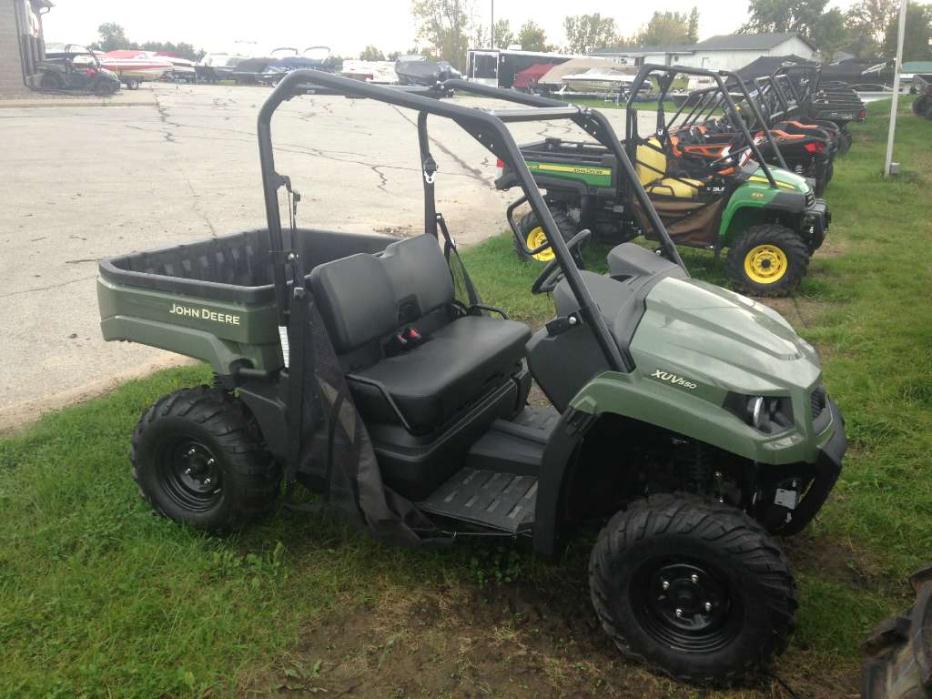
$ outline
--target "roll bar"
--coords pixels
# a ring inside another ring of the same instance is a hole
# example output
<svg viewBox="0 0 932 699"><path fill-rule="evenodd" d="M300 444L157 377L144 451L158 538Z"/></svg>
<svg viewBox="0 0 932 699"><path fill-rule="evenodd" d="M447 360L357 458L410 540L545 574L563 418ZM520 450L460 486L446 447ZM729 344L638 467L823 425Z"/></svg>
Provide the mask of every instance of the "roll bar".
<svg viewBox="0 0 932 699"><path fill-rule="evenodd" d="M633 370L633 360L619 348L589 292L546 203L527 167L519 148L505 125L509 122L569 119L614 153L632 184L635 195L648 214L669 256L685 270L685 266L608 120L599 112L552 100L451 79L426 92L422 90L406 90L371 84L311 69L294 70L282 79L260 109L257 127L261 168L274 282L280 325L287 325L290 310L288 270L292 273L292 284L303 283L303 272L293 240L286 246L278 200L279 190L284 187L290 190L290 180L275 170L271 125L273 113L284 102L314 86L321 86L348 97L366 98L418 111L418 129L422 155L429 155L427 133L427 114L451 119L493 154L512 168L526 197L543 228L571 290L578 301L582 318L590 326L610 368L619 371ZM528 109L484 110L435 99L453 89L537 108ZM433 201L433 173L427 173L428 162L424 159L426 233L437 234L437 217Z"/></svg>
<svg viewBox="0 0 932 699"><path fill-rule="evenodd" d="M635 149L637 144L632 140L632 136L637 136L637 127L638 117L635 99L643 86L652 74L662 75L664 79L658 78L661 91L658 99L657 122L658 133L665 134L667 126L664 114L663 103L676 75L689 75L711 78L715 83L724 104L736 127L741 131L772 188L777 188L777 183L771 171L746 124L740 117L735 103L728 88L726 81L732 81L751 108L755 118L763 125L765 122L757 105L751 97L743 80L735 72L722 70L714 71L698 68L652 64L643 64L630 87L630 96L627 103L626 134L629 148ZM785 163L778 147L769 130L765 128L764 134L768 144L781 162Z"/></svg>

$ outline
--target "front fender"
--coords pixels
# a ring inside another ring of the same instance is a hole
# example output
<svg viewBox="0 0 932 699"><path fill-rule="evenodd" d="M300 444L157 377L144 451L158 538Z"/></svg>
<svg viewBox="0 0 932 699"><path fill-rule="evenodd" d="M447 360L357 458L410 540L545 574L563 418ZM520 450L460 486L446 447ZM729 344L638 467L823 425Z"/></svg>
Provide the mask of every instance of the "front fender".
<svg viewBox="0 0 932 699"><path fill-rule="evenodd" d="M610 413L644 422L694 439L757 463L776 465L804 462L812 463L817 459L820 446L830 438L829 429L817 437L798 429L798 425L776 435L769 435L758 431L724 408L718 400L710 400L710 394L700 387L694 391L659 381L639 373L604 372L585 385L570 403L571 409L596 416Z"/></svg>
<svg viewBox="0 0 932 699"><path fill-rule="evenodd" d="M764 182L753 179L739 186L730 197L721 217L719 233L720 240L729 245L736 234L754 224L762 221L768 213L773 212L793 216L802 214L806 207L805 194L797 192L774 189Z"/></svg>

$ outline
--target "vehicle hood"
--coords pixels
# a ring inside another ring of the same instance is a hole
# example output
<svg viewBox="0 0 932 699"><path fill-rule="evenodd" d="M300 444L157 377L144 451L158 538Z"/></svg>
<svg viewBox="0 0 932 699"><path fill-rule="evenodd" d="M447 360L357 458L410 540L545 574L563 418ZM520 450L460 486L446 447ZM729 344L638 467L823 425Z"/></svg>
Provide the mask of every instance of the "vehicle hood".
<svg viewBox="0 0 932 699"><path fill-rule="evenodd" d="M638 370L650 376L658 370L675 375L708 388L751 395L779 395L793 389L807 389L818 380L821 372L818 354L810 344L798 336L788 322L777 312L744 296L701 281L671 277L658 282L646 297L646 308L630 344L630 350Z"/></svg>
<svg viewBox="0 0 932 699"><path fill-rule="evenodd" d="M807 194L811 189L809 184L804 177L777 167L769 167L779 189L783 191L792 191ZM770 184L763 169L759 167L750 175L748 181L758 184Z"/></svg>

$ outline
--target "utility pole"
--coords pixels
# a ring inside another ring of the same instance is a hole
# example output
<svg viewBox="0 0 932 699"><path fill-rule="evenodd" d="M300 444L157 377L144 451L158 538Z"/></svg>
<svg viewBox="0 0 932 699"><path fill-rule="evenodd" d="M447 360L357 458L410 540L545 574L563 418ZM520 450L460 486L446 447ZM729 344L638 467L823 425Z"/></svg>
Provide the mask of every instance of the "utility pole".
<svg viewBox="0 0 932 699"><path fill-rule="evenodd" d="M490 49L495 49L495 4L494 0L489 0L491 1L490 26Z"/></svg>
<svg viewBox="0 0 932 699"><path fill-rule="evenodd" d="M908 0L901 0L898 25L898 32L897 47L894 70L893 97L891 107L886 154L883 173L886 178L895 174L899 164L893 164L893 154L900 87L900 77L904 44L906 19Z"/></svg>

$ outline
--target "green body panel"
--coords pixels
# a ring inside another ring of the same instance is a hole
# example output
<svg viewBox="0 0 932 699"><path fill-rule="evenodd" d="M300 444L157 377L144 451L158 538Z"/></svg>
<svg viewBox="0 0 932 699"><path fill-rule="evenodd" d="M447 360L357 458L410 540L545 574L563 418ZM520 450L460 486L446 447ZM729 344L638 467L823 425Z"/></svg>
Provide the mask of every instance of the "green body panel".
<svg viewBox="0 0 932 699"><path fill-rule="evenodd" d="M735 189L728 201L722 214L719 230L719 236L723 242L730 243L734 236L742 227L733 224L737 212L741 210L754 209L763 209L773 205L778 197L785 198L789 195L799 198L799 210L805 209L805 199L810 187L803 177L782 169L771 167L771 172L778 185L776 189L771 186L763 171L759 169L744 182Z"/></svg>
<svg viewBox="0 0 932 699"><path fill-rule="evenodd" d="M548 162L527 160L526 164L531 173L564 179L582 182L590 186L607 188L612 186L612 170L608 167L583 163L573 164L558 162Z"/></svg>
<svg viewBox="0 0 932 699"><path fill-rule="evenodd" d="M571 408L593 414L614 413L663 427L758 462L774 465L816 461L819 449L829 441L837 426L831 423L817 435L813 429L809 394L819 384L821 372L816 349L796 335L790 325L775 311L738 294L700 281L668 278L658 283L647 296L646 309L629 347L637 368L629 374L606 372L595 377L572 399ZM794 426L771 436L759 431L722 406L729 392L752 396L789 396L792 402Z"/></svg>
<svg viewBox="0 0 932 699"><path fill-rule="evenodd" d="M227 303L114 284L98 277L98 296L102 332L105 340L127 340L164 349L207 362L219 373L228 374L234 362L248 361L252 368L269 371L282 367L282 356L276 322L277 314L273 303L255 306Z"/></svg>

